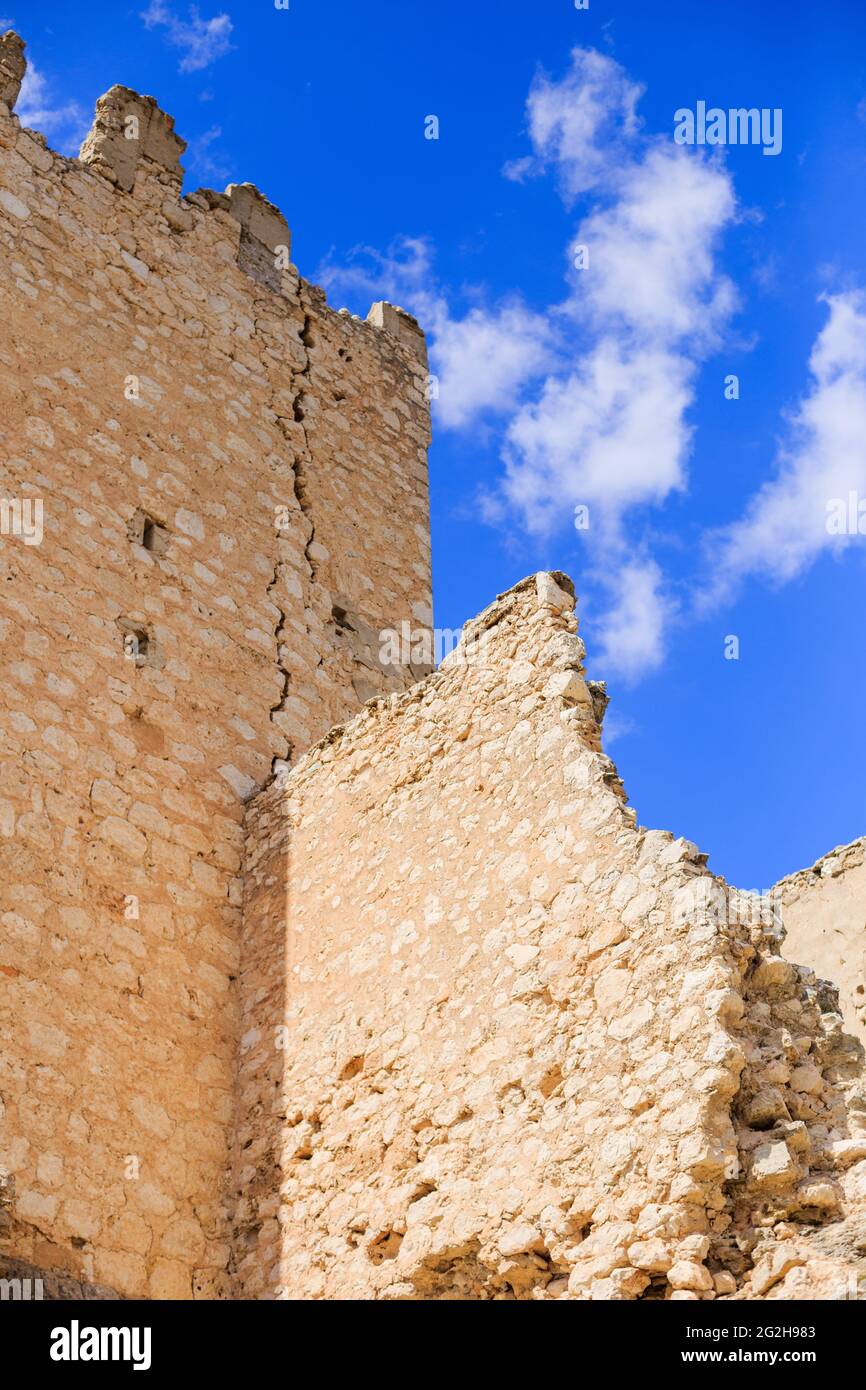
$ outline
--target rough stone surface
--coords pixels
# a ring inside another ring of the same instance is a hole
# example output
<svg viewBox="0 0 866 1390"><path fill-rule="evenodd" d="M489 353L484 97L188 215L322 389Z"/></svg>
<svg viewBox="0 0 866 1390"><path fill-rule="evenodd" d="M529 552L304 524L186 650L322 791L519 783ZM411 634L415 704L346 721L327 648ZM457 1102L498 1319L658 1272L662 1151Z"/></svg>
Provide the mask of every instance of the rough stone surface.
<svg viewBox="0 0 866 1390"><path fill-rule="evenodd" d="M866 1248L866 1113L860 1045L845 1033L832 987L781 956L778 924L755 924L692 843L640 827L602 744L605 685L585 679L571 583L562 573L531 576L484 611L434 675L413 643L382 655L386 630L431 635L425 344L417 323L395 305L374 304L366 323L330 308L289 262L290 232L282 214L249 183L180 196L182 142L154 100L116 86L101 100L80 160L60 158L10 113L24 69L20 39L0 38L0 393L0 604L2 783L0 787L0 1277L43 1280L47 1297L683 1300L859 1296ZM44 508L44 535L6 525L24 501Z"/></svg>
<svg viewBox="0 0 866 1390"><path fill-rule="evenodd" d="M761 1297L810 1260L807 1234L858 1209L857 1192L846 1204L836 1143L851 1132L862 1053L837 1016L823 1012L814 975L780 958L777 926L744 926L726 885L708 873L694 845L635 825L590 705L572 698L583 664L567 579L544 575L525 581L482 614L438 672L406 693L375 702L308 752L283 782L261 793L248 807L241 993L244 1014L234 1175L237 1288L247 1296L400 1299ZM865 1271L854 1235L820 1258L815 1296L832 1296Z"/></svg>
<svg viewBox="0 0 866 1390"><path fill-rule="evenodd" d="M838 987L841 1010L847 1027L866 1044L866 837L827 854L812 867L782 880L776 887L782 906L789 953L812 967L819 976L831 981Z"/></svg>
<svg viewBox="0 0 866 1390"><path fill-rule="evenodd" d="M24 55L25 46L23 40L11 30L0 36L0 101L10 110L16 105L26 68L26 61Z"/></svg>
<svg viewBox="0 0 866 1390"><path fill-rule="evenodd" d="M276 262L273 243L289 232L276 210L251 186L179 198L181 139L153 100L116 86L101 100L80 161L59 157L0 106L0 499L40 498L45 509L42 544L0 535L0 740L0 1030L0 1161L12 1185L2 1249L36 1267L133 1296L215 1296L228 1291L226 1175L238 1034L237 997L244 800L372 694L404 689L418 674L408 663L380 664L376 636L386 626L426 629L431 617L426 465L429 421L421 359L398 336L329 309L322 292ZM21 44L7 36L0 43L0 97L10 104Z"/></svg>

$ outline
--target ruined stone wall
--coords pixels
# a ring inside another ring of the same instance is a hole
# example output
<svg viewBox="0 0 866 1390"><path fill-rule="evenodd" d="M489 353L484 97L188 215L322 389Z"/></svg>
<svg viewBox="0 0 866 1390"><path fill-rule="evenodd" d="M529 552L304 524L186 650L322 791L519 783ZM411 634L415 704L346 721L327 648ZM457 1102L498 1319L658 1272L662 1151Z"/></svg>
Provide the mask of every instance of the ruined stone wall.
<svg viewBox="0 0 866 1390"><path fill-rule="evenodd" d="M286 779L249 804L242 969L243 1047L235 1157L235 1266L246 1297L475 1298L771 1297L805 1269L817 1296L862 1270L840 1173L849 1168L855 1200L866 1192L866 1135L852 1127L851 1090L860 1056L812 975L780 958L775 924L748 926L693 844L635 826L612 765L598 749L604 691L585 682L569 584L561 575L537 575L483 613L439 672L405 694L375 703L312 749ZM830 1224L842 1235L817 1253L801 1238Z"/></svg>
<svg viewBox="0 0 866 1390"><path fill-rule="evenodd" d="M425 454L429 436L424 342L414 320L385 304L365 323L330 308L288 261L289 231L281 215L250 185L180 196L182 142L153 100L115 87L101 101L80 161L59 157L11 115L23 71L20 41L8 34L0 43L0 599L0 892L1 1166L5 1171L0 1251L43 1270L129 1295L212 1296L227 1290L226 1171L237 1045L243 805L251 793L373 693L402 689L415 678L408 666L379 667L374 638L383 627L429 624L430 582Z"/></svg>
<svg viewBox="0 0 866 1390"><path fill-rule="evenodd" d="M181 142L153 100L116 87L101 100L80 161L61 158L11 116L24 68L20 40L0 38L0 740L0 1273L43 1278L57 1296L464 1298L834 1297L863 1287L866 1216L866 1109L860 1048L846 1035L836 996L808 967L834 976L835 959L789 963L775 922L749 919L692 844L638 826L601 740L605 689L585 679L569 581L545 574L524 582L483 613L439 672L378 657L382 629L431 624L425 454L429 436L424 339L410 316L383 303L363 322L330 308L289 262L290 232L280 213L248 184L179 196ZM782 885L791 954L801 953L798 922L856 922L861 860L852 848Z"/></svg>
<svg viewBox="0 0 866 1390"><path fill-rule="evenodd" d="M851 844L835 849L812 867L783 879L774 890L781 902L789 955L811 966L819 976L833 981L839 988L841 1008L847 1028L866 1044L866 839L859 839Z"/></svg>
<svg viewBox="0 0 866 1390"><path fill-rule="evenodd" d="M604 691L585 682L570 585L563 576L540 575L505 595L467 629L462 645L434 675L408 692L375 703L312 749L284 781L249 804L241 990L244 1017L235 1180L239 1201L233 1235L239 1291L248 1296L399 1298L724 1297L762 1295L805 1264L792 1235L842 1218L846 1201L836 1169L848 1166L866 1183L866 1139L852 1135L847 1094L860 1063L811 975L781 960L775 925L747 927L693 845L636 826L612 764L599 750ZM856 1249L846 1247L826 1277L856 1266Z"/></svg>

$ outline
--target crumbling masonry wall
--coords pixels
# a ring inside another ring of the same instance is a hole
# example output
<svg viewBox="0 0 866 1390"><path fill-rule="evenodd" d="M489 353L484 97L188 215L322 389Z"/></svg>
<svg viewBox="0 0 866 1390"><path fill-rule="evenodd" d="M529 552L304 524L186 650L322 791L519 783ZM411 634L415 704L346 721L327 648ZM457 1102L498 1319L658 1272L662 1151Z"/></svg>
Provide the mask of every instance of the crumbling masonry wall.
<svg viewBox="0 0 866 1390"><path fill-rule="evenodd" d="M0 1274L43 1278L49 1297L747 1298L863 1296L866 1241L866 1107L860 1046L846 1034L833 986L782 957L779 924L751 916L690 843L639 827L601 742L605 689L585 679L569 580L556 574L526 580L483 613L439 672L379 660L380 631L431 624L425 453L429 437L424 338L408 314L380 303L365 322L332 311L289 261L290 233L281 213L248 184L180 196L182 142L154 100L117 86L102 98L79 161L60 158L12 115L24 71L23 43L0 37L0 635ZM855 923L859 860L850 846L841 868L782 884L791 922L824 919L824 882L855 887L828 909Z"/></svg>
<svg viewBox="0 0 866 1390"><path fill-rule="evenodd" d="M847 1028L866 1044L866 839L861 838L822 857L814 866L783 879L774 890L782 906L789 953L795 958L809 964L819 976L832 980L839 988L841 1008Z"/></svg>
<svg viewBox="0 0 866 1390"><path fill-rule="evenodd" d="M0 540L0 928L1 1253L65 1280L127 1295L212 1296L227 1292L226 1170L235 1081L243 801L372 694L404 689L420 671L379 665L375 634L408 620L416 632L431 623L426 458L429 431L424 340L414 320L388 304L375 306L367 323L334 311L288 260L290 234L282 215L249 185L180 196L182 142L153 99L116 86L101 99L80 160L61 158L11 114L25 67L19 38L0 38L0 496L3 524ZM19 523L38 502L44 515L41 543Z"/></svg>
<svg viewBox="0 0 866 1390"><path fill-rule="evenodd" d="M777 925L748 925L693 844L636 826L612 764L599 750L604 690L585 681L571 585L562 575L539 575L503 596L473 624L439 671L404 694L376 701L309 751L293 772L249 803L241 989L244 1016L234 1183L238 1201L232 1239L239 1292L250 1297L379 1298L678 1298L787 1296L791 1280L817 1296L835 1296L863 1273L856 1210L866 1191L866 1153L857 1045L843 1035L832 992L780 957ZM825 1248L808 1244L829 1229L837 1234Z"/></svg>

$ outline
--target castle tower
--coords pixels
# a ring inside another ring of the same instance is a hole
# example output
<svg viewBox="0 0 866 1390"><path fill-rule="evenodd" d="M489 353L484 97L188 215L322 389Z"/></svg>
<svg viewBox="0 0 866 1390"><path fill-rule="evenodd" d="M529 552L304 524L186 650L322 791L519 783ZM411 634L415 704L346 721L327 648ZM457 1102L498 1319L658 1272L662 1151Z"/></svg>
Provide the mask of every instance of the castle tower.
<svg viewBox="0 0 866 1390"><path fill-rule="evenodd" d="M11 32L0 38L0 310L3 322L0 428L0 732L0 912L4 938L0 999L5 1047L2 1064L5 1254L50 1273L135 1296L212 1296L227 1290L225 1177L237 1046L244 803L278 771L372 696L402 690L424 672L380 661L379 632L432 623L426 457L429 440L425 340L413 318L389 304L374 305L367 322L333 310L290 261L290 233L282 214L248 183L181 195L183 142L154 100L117 85L101 98L79 159L61 158L12 114L24 72L23 42Z"/></svg>

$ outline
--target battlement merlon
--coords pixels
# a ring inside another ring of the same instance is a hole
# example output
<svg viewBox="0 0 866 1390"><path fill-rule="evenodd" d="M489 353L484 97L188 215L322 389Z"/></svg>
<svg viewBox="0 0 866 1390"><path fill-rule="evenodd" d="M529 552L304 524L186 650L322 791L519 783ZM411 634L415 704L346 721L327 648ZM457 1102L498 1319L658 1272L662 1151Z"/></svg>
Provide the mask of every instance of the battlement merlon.
<svg viewBox="0 0 866 1390"><path fill-rule="evenodd" d="M280 210L265 198L253 183L230 184L226 189L227 209L249 235L275 254L280 247L285 247L288 254L291 247L291 232Z"/></svg>
<svg viewBox="0 0 866 1390"><path fill-rule="evenodd" d="M9 29L0 38L0 100L11 112L17 102L26 69L26 60L24 56L25 43L17 33Z"/></svg>
<svg viewBox="0 0 866 1390"><path fill-rule="evenodd" d="M97 100L93 124L81 147L79 158L96 169L126 192L134 190L137 175L145 160L162 180L175 184L179 190L183 177L180 157L188 146L175 132L173 118L162 111L154 97L141 95L124 86L116 85Z"/></svg>
<svg viewBox="0 0 866 1390"><path fill-rule="evenodd" d="M279 293L282 271L274 258L280 253L287 261L291 254L291 232L282 213L251 183L230 184L223 193L205 187L180 198L184 170L179 162L188 144L176 133L174 119L162 110L154 97L141 94L123 85L113 85L96 103L94 121L79 151L79 161L104 177L122 192L134 193L141 174L169 187L178 199L177 210L170 195L162 210L177 231L188 228L190 207L227 212L241 227L239 262L243 269ZM426 373L428 360L425 333L411 313L384 300L372 304L365 322L397 341ZM25 41L11 29L0 36L0 111L12 115L26 71Z"/></svg>
<svg viewBox="0 0 866 1390"><path fill-rule="evenodd" d="M386 301L378 301L372 305L367 317L367 322L394 337L413 353L427 367L427 351L425 334L417 320L405 310Z"/></svg>

